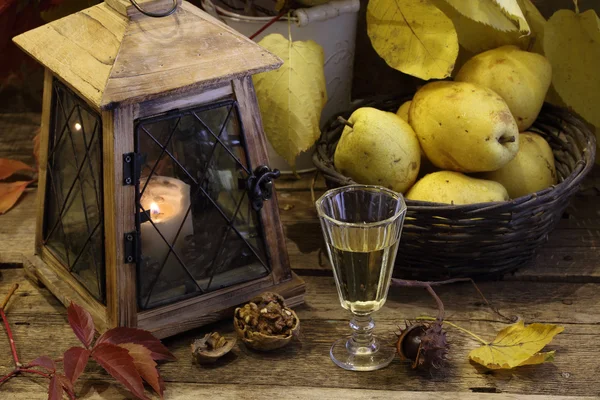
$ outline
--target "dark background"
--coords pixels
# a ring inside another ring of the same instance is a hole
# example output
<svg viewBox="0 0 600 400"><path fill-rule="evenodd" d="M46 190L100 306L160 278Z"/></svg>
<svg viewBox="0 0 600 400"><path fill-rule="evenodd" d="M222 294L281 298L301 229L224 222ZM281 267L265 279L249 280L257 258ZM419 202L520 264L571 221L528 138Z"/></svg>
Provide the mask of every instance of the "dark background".
<svg viewBox="0 0 600 400"><path fill-rule="evenodd" d="M40 111L42 90L42 68L12 44L9 38L54 19L70 14L98 3L98 0L0 0L0 113L31 112ZM413 92L422 81L390 68L377 54L372 47L366 32L366 7L369 0L362 0L358 23L354 71L353 98L360 98L378 94L404 94ZM546 19L556 10L561 8L574 9L573 0L532 0ZM600 0L579 0L580 12L592 8L600 15ZM198 0L191 1L198 5Z"/></svg>

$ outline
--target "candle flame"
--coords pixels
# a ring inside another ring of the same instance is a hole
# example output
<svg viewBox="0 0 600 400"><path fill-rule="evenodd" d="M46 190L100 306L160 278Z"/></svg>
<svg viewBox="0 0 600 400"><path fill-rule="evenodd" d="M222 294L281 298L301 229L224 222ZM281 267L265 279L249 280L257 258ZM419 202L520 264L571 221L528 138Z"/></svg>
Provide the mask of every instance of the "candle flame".
<svg viewBox="0 0 600 400"><path fill-rule="evenodd" d="M74 126L75 130L79 131L80 129L81 131L82 127L80 123L75 123Z"/></svg>
<svg viewBox="0 0 600 400"><path fill-rule="evenodd" d="M150 209L151 215L156 215L160 213L160 209L157 203L153 202L152 202L150 206Z"/></svg>

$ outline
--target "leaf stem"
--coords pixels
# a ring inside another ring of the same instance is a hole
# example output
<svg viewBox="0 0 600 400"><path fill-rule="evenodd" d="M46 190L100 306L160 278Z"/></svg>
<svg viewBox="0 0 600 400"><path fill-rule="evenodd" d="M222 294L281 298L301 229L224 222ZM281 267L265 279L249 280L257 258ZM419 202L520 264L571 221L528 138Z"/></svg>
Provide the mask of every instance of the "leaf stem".
<svg viewBox="0 0 600 400"><path fill-rule="evenodd" d="M0 315L2 318L5 328L8 337L11 350L14 363L16 368L19 369L21 365L19 361L18 355L17 353L12 331L10 327L9 323L3 308L0 308Z"/></svg>
<svg viewBox="0 0 600 400"><path fill-rule="evenodd" d="M0 306L0 308L5 310L8 303L10 299L14 293L18 288L19 287L18 283L14 283L10 289L9 292L3 301Z"/></svg>
<svg viewBox="0 0 600 400"><path fill-rule="evenodd" d="M288 12L284 7L279 13L279 14L274 17L270 20L263 26L257 31L248 38L252 40L261 33L287 13Z"/></svg>
<svg viewBox="0 0 600 400"><path fill-rule="evenodd" d="M33 369L26 369L22 368L18 370L21 373L27 373L36 374L44 377L50 379L51 376L50 375L40 371Z"/></svg>
<svg viewBox="0 0 600 400"><path fill-rule="evenodd" d="M485 345L489 345L490 344L474 333L453 323L446 320L445 319L442 323L453 327L469 335L478 341ZM417 317L416 320L421 321L435 321L436 319L437 318L429 317Z"/></svg>

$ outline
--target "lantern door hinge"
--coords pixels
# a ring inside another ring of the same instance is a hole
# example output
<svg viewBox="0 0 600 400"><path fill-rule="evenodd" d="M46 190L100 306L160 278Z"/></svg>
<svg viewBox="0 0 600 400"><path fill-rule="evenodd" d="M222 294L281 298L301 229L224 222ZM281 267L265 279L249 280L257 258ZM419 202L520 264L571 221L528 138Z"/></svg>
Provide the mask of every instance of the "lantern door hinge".
<svg viewBox="0 0 600 400"><path fill-rule="evenodd" d="M123 185L135 185L139 180L141 172L143 161L143 157L140 153L123 153Z"/></svg>
<svg viewBox="0 0 600 400"><path fill-rule="evenodd" d="M137 263L139 260L139 256L140 252L139 251L140 237L139 232L135 231L125 233L124 238L124 263Z"/></svg>

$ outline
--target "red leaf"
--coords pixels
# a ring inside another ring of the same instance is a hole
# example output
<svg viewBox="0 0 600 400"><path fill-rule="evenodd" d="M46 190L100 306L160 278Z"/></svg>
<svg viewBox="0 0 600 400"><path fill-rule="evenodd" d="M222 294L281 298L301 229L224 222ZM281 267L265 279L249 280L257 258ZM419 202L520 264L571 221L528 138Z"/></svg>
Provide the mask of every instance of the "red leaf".
<svg viewBox="0 0 600 400"><path fill-rule="evenodd" d="M75 382L84 370L87 364L89 357L91 353L89 350L79 347L73 347L65 351L63 358L63 367L65 374L71 382Z"/></svg>
<svg viewBox="0 0 600 400"><path fill-rule="evenodd" d="M49 388L48 393L48 400L62 400L63 393L63 389L59 379L56 375L53 375L50 380Z"/></svg>
<svg viewBox="0 0 600 400"><path fill-rule="evenodd" d="M90 313L75 303L72 302L68 308L68 319L73 331L77 337L84 345L86 347L90 346L94 337L94 323Z"/></svg>
<svg viewBox="0 0 600 400"><path fill-rule="evenodd" d="M149 332L141 329L122 327L110 329L98 338L97 344L102 343L110 343L115 344L132 343L142 345L151 351L151 355L154 360L175 360L176 358L162 343Z"/></svg>
<svg viewBox="0 0 600 400"><path fill-rule="evenodd" d="M132 394L141 399L145 400L149 399L145 395L142 379L135 366L134 360L127 350L111 343L100 343L95 346L92 352L92 356L106 371L130 390Z"/></svg>
<svg viewBox="0 0 600 400"><path fill-rule="evenodd" d="M0 158L0 180L5 179L9 177L15 173L22 170L28 170L32 171L33 168L26 164L20 161L8 159L4 159Z"/></svg>
<svg viewBox="0 0 600 400"><path fill-rule="evenodd" d="M3 214L13 207L20 197L26 188L32 181L16 181L18 182L4 183L0 183L0 215Z"/></svg>
<svg viewBox="0 0 600 400"><path fill-rule="evenodd" d="M70 397L74 398L75 397L74 392L74 388L72 383L65 375L59 374L54 375L58 378L64 390L68 393Z"/></svg>
<svg viewBox="0 0 600 400"><path fill-rule="evenodd" d="M41 356L36 359L27 365L30 367L38 366L42 367L51 372L55 372L56 368L55 364L53 360L47 356Z"/></svg>
<svg viewBox="0 0 600 400"><path fill-rule="evenodd" d="M159 373L156 368L156 363L151 356L151 351L142 345L133 343L125 343L118 346L124 348L125 348L133 358L136 368L144 380L163 398L163 388L161 387L161 383L159 379Z"/></svg>

